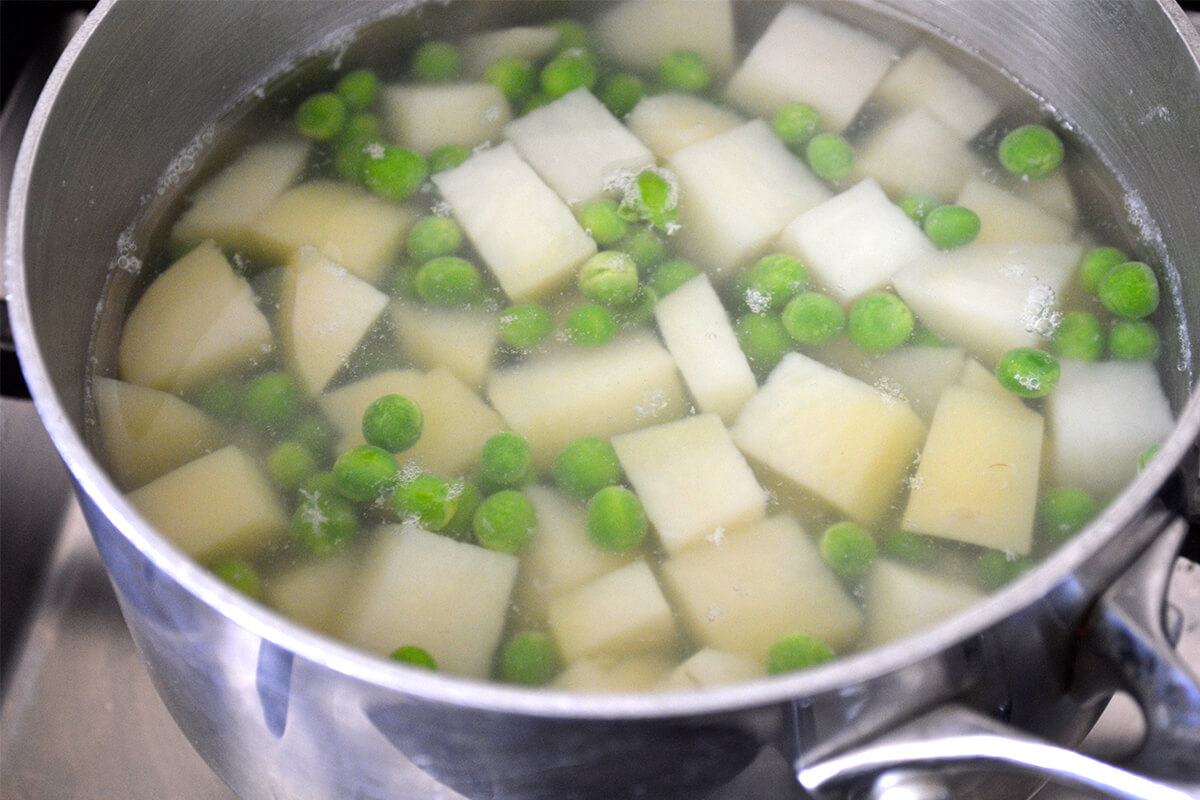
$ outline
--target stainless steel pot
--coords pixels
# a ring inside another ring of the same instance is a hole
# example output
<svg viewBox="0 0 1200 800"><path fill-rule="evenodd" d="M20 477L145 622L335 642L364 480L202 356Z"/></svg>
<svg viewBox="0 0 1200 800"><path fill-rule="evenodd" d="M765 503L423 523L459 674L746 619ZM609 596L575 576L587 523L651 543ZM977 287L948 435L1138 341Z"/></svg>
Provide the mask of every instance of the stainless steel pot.
<svg viewBox="0 0 1200 800"><path fill-rule="evenodd" d="M968 612L904 641L800 674L696 693L586 696L485 685L398 666L310 633L233 593L148 528L98 466L84 440L84 391L95 310L123 235L149 204L168 165L232 104L309 52L341 48L363 20L411 3L289 2L106 2L92 15L54 73L36 110L15 171L5 254L14 331L28 383L51 435L64 457L137 645L167 706L202 756L235 791L244 797L391 797L417 766L461 793L480 798L700 797L733 779L767 747L793 761L800 782L815 795L935 796L962 767L1005 766L1126 797L1181 797L1200 790L1200 688L1173 659L1162 632L1161 584L1185 523L1156 497L1193 448L1200 422L1193 355L1200 347L1200 44L1172 0L1045 0L857 0L832 6L837 14L869 6L946 36L1017 79L1053 105L1085 149L1099 154L1122 183L1131 216L1143 221L1141 255L1161 268L1172 298L1166 313L1179 335L1167 345L1169 392L1181 418L1159 456L1092 525L1043 564ZM1148 745L1127 764L1151 780L1088 761L1045 742L1072 742L1113 688L1133 690L1149 716ZM954 792L1028 791L1020 781L972 776ZM486 14L528 13L528 5L487 4Z"/></svg>

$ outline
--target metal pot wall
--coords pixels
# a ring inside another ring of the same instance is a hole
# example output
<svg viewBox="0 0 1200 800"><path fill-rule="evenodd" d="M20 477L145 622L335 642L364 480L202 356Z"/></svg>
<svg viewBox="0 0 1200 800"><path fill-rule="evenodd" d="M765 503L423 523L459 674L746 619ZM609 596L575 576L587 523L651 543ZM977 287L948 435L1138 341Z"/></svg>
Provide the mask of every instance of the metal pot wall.
<svg viewBox="0 0 1200 800"><path fill-rule="evenodd" d="M365 20L413 3L105 3L92 15L53 75L33 118L14 176L6 254L13 325L28 383L49 431L68 465L131 631L167 706L200 753L232 788L244 797L388 797L419 768L472 798L699 797L733 779L767 747L794 761L801 781L813 792L851 793L887 769L892 787L904 782L893 769L1016 760L1015 730L1069 743L1096 712L1098 700L1127 678L1151 713L1151 745L1131 764L1160 781L1150 783L1051 751L1047 764L1063 779L1126 797L1171 796L1167 784L1200 787L1194 755L1200 748L1200 692L1185 671L1175 672L1160 630L1162 562L1185 525L1155 498L1195 441L1200 421L1192 354L1200 348L1200 149L1200 70L1196 37L1171 1L1028 2L1021 0L862 0L831 6L839 14L865 5L943 34L1035 91L1055 108L1088 151L1099 153L1122 183L1131 213L1154 222L1140 246L1146 259L1159 265L1172 298L1167 314L1179 335L1168 342L1168 390L1181 418L1158 458L1092 525L1043 564L966 614L898 643L792 676L689 694L586 696L485 685L396 666L301 629L229 590L147 527L101 470L84 442L84 390L96 307L121 237L144 209L168 164L231 105L305 54L345 44L344 33ZM1112 681L1085 684L1072 676L1088 657L1110 666ZM528 13L529 5L494 3L486 14ZM900 738L868 746L862 742L887 730Z"/></svg>

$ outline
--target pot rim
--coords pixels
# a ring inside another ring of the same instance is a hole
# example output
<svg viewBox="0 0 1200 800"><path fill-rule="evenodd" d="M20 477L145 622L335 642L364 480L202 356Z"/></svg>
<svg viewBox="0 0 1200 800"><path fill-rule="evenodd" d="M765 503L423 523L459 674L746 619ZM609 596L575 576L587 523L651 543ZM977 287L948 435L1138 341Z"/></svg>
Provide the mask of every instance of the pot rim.
<svg viewBox="0 0 1200 800"><path fill-rule="evenodd" d="M6 289L14 339L32 399L79 492L86 494L114 527L150 561L197 598L248 631L307 660L369 684L424 700L496 712L544 717L606 720L679 717L744 710L814 697L866 683L944 652L987 630L1049 595L1125 532L1150 503L1200 432L1200 383L1195 385L1158 457L1080 533L1012 583L959 614L905 638L800 672L707 689L588 694L541 688L522 688L429 672L399 664L312 631L255 602L226 585L152 528L126 499L94 457L59 399L42 356L27 293L24 258L26 207L38 150L61 87L96 30L101 27L117 0L102 0L70 43L52 73L30 119L12 177L5 242ZM1125 538L1109 579L1150 541L1140 541ZM1200 40L1181 31L1178 17L1159 0L1159 4L1194 51L1200 50Z"/></svg>

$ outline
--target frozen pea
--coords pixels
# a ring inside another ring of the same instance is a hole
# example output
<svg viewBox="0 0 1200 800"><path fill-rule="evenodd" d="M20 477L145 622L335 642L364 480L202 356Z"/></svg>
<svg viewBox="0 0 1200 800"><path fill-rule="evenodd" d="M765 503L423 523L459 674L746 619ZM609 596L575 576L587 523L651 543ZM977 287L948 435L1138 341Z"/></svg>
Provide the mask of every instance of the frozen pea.
<svg viewBox="0 0 1200 800"><path fill-rule="evenodd" d="M247 384L242 398L243 412L246 418L262 430L276 434L287 431L294 424L300 409L300 393L295 384L286 373L274 371L257 376Z"/></svg>
<svg viewBox="0 0 1200 800"><path fill-rule="evenodd" d="M897 204L902 211L919 226L923 225L930 212L941 205L936 197L927 193L913 193L901 198Z"/></svg>
<svg viewBox="0 0 1200 800"><path fill-rule="evenodd" d="M506 682L530 686L540 686L549 683L558 672L559 666L557 654L552 640L549 635L541 631L522 631L513 635L504 645L499 661L499 677Z"/></svg>
<svg viewBox="0 0 1200 800"><path fill-rule="evenodd" d="M429 154L427 166L431 174L443 172L461 165L471 156L471 149L463 145L451 144L437 148Z"/></svg>
<svg viewBox="0 0 1200 800"><path fill-rule="evenodd" d="M474 481L459 479L451 483L451 492L457 496L453 515L441 532L459 540L468 540L472 534L472 527L474 514L484 499L483 493Z"/></svg>
<svg viewBox="0 0 1200 800"><path fill-rule="evenodd" d="M664 261L655 268L650 279L650 286L654 291L658 298L662 298L700 274L700 270L691 262L686 260L677 258Z"/></svg>
<svg viewBox="0 0 1200 800"><path fill-rule="evenodd" d="M613 340L618 330L618 324L612 312L604 306L592 303L579 306L572 310L565 321L563 330L568 340L577 345L588 347L604 345Z"/></svg>
<svg viewBox="0 0 1200 800"><path fill-rule="evenodd" d="M640 272L647 272L666 258L667 249L663 241L653 229L647 226L637 226L615 244L612 248L628 254L634 259Z"/></svg>
<svg viewBox="0 0 1200 800"><path fill-rule="evenodd" d="M858 578L865 574L873 563L877 553L877 545L871 533L859 525L849 521L842 521L826 528L819 540L819 551L825 560L840 577L851 579Z"/></svg>
<svg viewBox="0 0 1200 800"><path fill-rule="evenodd" d="M639 546L644 539L648 529L648 522L642 505L636 494L622 486L613 485L598 489L588 502L586 519L589 539L597 548L607 552L620 553L627 552Z"/></svg>
<svg viewBox="0 0 1200 800"><path fill-rule="evenodd" d="M1056 330L1053 341L1055 353L1064 358L1083 361L1096 361L1104 354L1105 338L1103 326L1093 314L1085 311L1074 311L1065 315Z"/></svg>
<svg viewBox="0 0 1200 800"><path fill-rule="evenodd" d="M301 443L293 439L289 439L278 444L271 448L266 457L267 471L275 485L285 492L295 491L310 477L318 471L316 460L310 451Z"/></svg>
<svg viewBox="0 0 1200 800"><path fill-rule="evenodd" d="M434 658L424 649L414 645L406 645L398 648L390 653L389 657L391 660L432 671L437 671L438 667Z"/></svg>
<svg viewBox="0 0 1200 800"><path fill-rule="evenodd" d="M597 96L613 115L619 118L624 116L631 112L647 91L647 86L643 79L633 74L625 72L616 72L601 79L598 87Z"/></svg>
<svg viewBox="0 0 1200 800"><path fill-rule="evenodd" d="M918 325L909 340L909 344L913 346L926 347L944 347L948 345L942 338L932 331L927 328Z"/></svg>
<svg viewBox="0 0 1200 800"><path fill-rule="evenodd" d="M941 250L954 249L968 244L978 236L981 228L981 221L975 212L963 206L951 205L941 205L928 212L922 225L923 230L934 246Z"/></svg>
<svg viewBox="0 0 1200 800"><path fill-rule="evenodd" d="M399 394L388 394L380 397L371 403L365 411L362 419L361 430L367 443L392 453L402 452L412 447L420 438L423 428L423 414L417 403L411 399Z"/></svg>
<svg viewBox="0 0 1200 800"><path fill-rule="evenodd" d="M1085 491L1076 487L1059 487L1049 492L1041 498L1037 510L1037 527L1040 533L1054 543L1060 543L1081 529L1098 514L1099 507L1095 499Z"/></svg>
<svg viewBox="0 0 1200 800"><path fill-rule="evenodd" d="M1112 268L1105 273L1097 288L1097 294L1102 304L1115 315L1124 319L1133 320L1141 319L1149 315L1157 308L1160 298L1159 286L1155 275L1148 265L1137 261L1129 261Z"/></svg>
<svg viewBox="0 0 1200 800"><path fill-rule="evenodd" d="M577 214L578 222L597 244L603 246L612 245L629 233L629 223L619 212L617 203L611 199L603 198L584 205Z"/></svg>
<svg viewBox="0 0 1200 800"><path fill-rule="evenodd" d="M418 80L431 83L449 82L458 78L461 71L461 56L458 48L449 43L441 41L430 41L421 45L414 55L412 63L412 74Z"/></svg>
<svg viewBox="0 0 1200 800"><path fill-rule="evenodd" d="M1001 165L1012 174L1033 179L1043 178L1053 173L1061 164L1064 154L1063 144L1056 134L1044 126L1036 124L1028 124L1013 130L1001 140L997 153Z"/></svg>
<svg viewBox="0 0 1200 800"><path fill-rule="evenodd" d="M529 97L523 105L521 111L522 114L526 114L532 111L547 105L555 99L544 91L539 90Z"/></svg>
<svg viewBox="0 0 1200 800"><path fill-rule="evenodd" d="M586 27L580 21L564 18L559 18L547 23L560 34L556 46L559 51L575 49L587 49L590 45L590 38Z"/></svg>
<svg viewBox="0 0 1200 800"><path fill-rule="evenodd" d="M588 52L580 49L569 49L560 53L544 66L540 74L540 85L543 92L551 99L560 97L578 88L591 89L595 84L599 73L593 58Z"/></svg>
<svg viewBox="0 0 1200 800"><path fill-rule="evenodd" d="M712 83L712 72L702 56L693 51L685 49L676 49L661 58L658 65L658 76L663 85L670 90L685 92L702 92Z"/></svg>
<svg viewBox="0 0 1200 800"><path fill-rule="evenodd" d="M634 297L624 305L613 309L614 316L619 328L625 329L639 326L653 319L658 298L657 293L650 287L640 287Z"/></svg>
<svg viewBox="0 0 1200 800"><path fill-rule="evenodd" d="M829 343L838 337L846 327L846 316L843 310L832 298L818 292L806 292L795 297L784 307L781 317L783 325L788 334L798 343L809 346L817 346Z"/></svg>
<svg viewBox="0 0 1200 800"><path fill-rule="evenodd" d="M343 101L348 109L355 111L364 111L370 108L374 103L378 94L380 84L377 76L372 70L365 68L359 68L346 73L338 82L335 88L335 92Z"/></svg>
<svg viewBox="0 0 1200 800"><path fill-rule="evenodd" d="M1129 260L1124 252L1114 247L1106 246L1100 246L1089 250L1082 258L1078 267L1078 273L1080 284L1085 291L1095 294L1103 277L1113 268Z"/></svg>
<svg viewBox="0 0 1200 800"><path fill-rule="evenodd" d="M390 499L391 508L400 519L416 521L425 529L434 533L443 529L452 521L456 511L459 492L450 482L429 473L423 473L396 486Z"/></svg>
<svg viewBox="0 0 1200 800"><path fill-rule="evenodd" d="M533 303L510 305L499 317L499 336L502 342L509 347L519 350L527 350L536 346L546 339L553 329L553 320L548 310L543 306Z"/></svg>
<svg viewBox="0 0 1200 800"><path fill-rule="evenodd" d="M1057 383L1060 375L1060 368L1056 359L1043 351L1031 348L1015 348L1002 356L995 370L995 375L1002 386L1013 394L1023 398L1039 398L1049 393Z"/></svg>
<svg viewBox="0 0 1200 800"><path fill-rule="evenodd" d="M810 139L805 150L806 161L811 169L820 177L830 181L837 181L848 176L853 168L854 160L853 148L843 137L830 133L818 133Z"/></svg>
<svg viewBox="0 0 1200 800"><path fill-rule="evenodd" d="M246 596L256 599L261 598L263 591L263 580L257 569L249 562L241 558L231 558L214 565L210 571L227 584Z"/></svg>
<svg viewBox="0 0 1200 800"><path fill-rule="evenodd" d="M515 554L525 547L533 536L537 522L536 512L530 500L518 491L507 489L490 495L478 506L473 519L473 529L476 537L483 546L501 552Z"/></svg>
<svg viewBox="0 0 1200 800"><path fill-rule="evenodd" d="M637 294L639 287L639 280L637 265L631 256L618 250L606 250L591 256L581 267L578 274L577 283L580 292L590 300L605 306L614 307L622 306L630 302Z"/></svg>
<svg viewBox="0 0 1200 800"><path fill-rule="evenodd" d="M570 442L557 457L553 463L551 472L555 483L562 491L581 499L587 499L604 487L616 484L621 478L622 470L615 451L608 441L595 437L581 437Z"/></svg>
<svg viewBox="0 0 1200 800"><path fill-rule="evenodd" d="M631 222L643 221L661 230L669 231L677 220L679 195L677 180L672 174L661 168L649 168L643 170L626 186L619 208L620 215Z"/></svg>
<svg viewBox="0 0 1200 800"><path fill-rule="evenodd" d="M800 632L795 632L779 639L770 647L767 657L767 672L771 675L777 675L818 665L832 660L836 655L831 647L816 637Z"/></svg>
<svg viewBox="0 0 1200 800"><path fill-rule="evenodd" d="M333 471L338 491L347 498L356 502L367 503L374 502L390 489L398 473L398 466L392 454L386 450L373 445L361 445L350 449L338 457L334 464Z"/></svg>
<svg viewBox="0 0 1200 800"><path fill-rule="evenodd" d="M1144 320L1114 320L1110 326L1108 340L1110 356L1115 360L1132 361L1152 361L1157 357L1160 347L1160 337L1154 326Z"/></svg>
<svg viewBox="0 0 1200 800"><path fill-rule="evenodd" d="M363 167L363 178L365 185L375 193L389 200L403 200L413 195L425 181L429 174L426 160L419 154L406 148L395 146L387 146L380 157L367 159Z"/></svg>
<svg viewBox="0 0 1200 800"><path fill-rule="evenodd" d="M915 322L912 312L898 296L889 293L877 292L863 296L852 306L847 319L847 331L850 341L859 348L874 353L883 352L893 349L904 343L913 332Z"/></svg>
<svg viewBox="0 0 1200 800"><path fill-rule="evenodd" d="M295 123L299 132L306 138L316 141L331 141L338 135L346 121L347 115L346 105L338 95L330 92L322 92L310 96L298 107L295 116Z"/></svg>
<svg viewBox="0 0 1200 800"><path fill-rule="evenodd" d="M804 145L818 132L820 125L820 114L813 106L800 102L789 102L778 111L773 119L772 126L775 133L787 146L796 148Z"/></svg>
<svg viewBox="0 0 1200 800"><path fill-rule="evenodd" d="M883 552L897 561L918 566L927 566L937 560L938 554L937 544L933 537L904 530L898 530L892 532L884 537L881 544Z"/></svg>
<svg viewBox="0 0 1200 800"><path fill-rule="evenodd" d="M237 382L229 379L222 379L206 385L201 391L196 400L198 407L207 414L220 421L231 422L239 417L243 403L243 395L244 387Z"/></svg>
<svg viewBox="0 0 1200 800"><path fill-rule="evenodd" d="M1029 567L1028 559L1004 551L989 549L980 555L976 563L976 573L979 581L985 589L993 590L998 589L1015 579Z"/></svg>
<svg viewBox="0 0 1200 800"><path fill-rule="evenodd" d="M532 64L524 59L508 57L500 59L488 66L484 73L484 80L499 88L511 105L519 106L531 96L538 86L538 74Z"/></svg>
<svg viewBox="0 0 1200 800"><path fill-rule="evenodd" d="M335 437L335 432L329 422L321 414L311 414L301 419L292 430L290 437L304 446L315 457L320 459L327 455Z"/></svg>
<svg viewBox="0 0 1200 800"><path fill-rule="evenodd" d="M807 289L809 282L808 270L799 259L784 253L774 253L762 257L743 273L739 280L740 295L746 306L754 312L781 309L789 300Z"/></svg>
<svg viewBox="0 0 1200 800"><path fill-rule="evenodd" d="M782 322L779 314L773 312L755 313L751 312L740 317L735 324L735 330L739 343L751 366L760 371L769 371L789 352L793 349L793 342Z"/></svg>
<svg viewBox="0 0 1200 800"><path fill-rule="evenodd" d="M450 217L428 216L416 222L409 231L406 240L406 253L418 263L423 263L435 257L455 254L463 244L463 233L457 222Z"/></svg>
<svg viewBox="0 0 1200 800"><path fill-rule="evenodd" d="M415 284L417 292L421 299L427 303L438 306L463 306L469 304L479 296L481 287L481 277L475 266L468 261L456 256L440 256L429 260L417 270L415 277Z"/></svg>
<svg viewBox="0 0 1200 800"><path fill-rule="evenodd" d="M316 491L312 492L302 492L300 502L294 515L291 528L292 538L301 550L311 555L321 557L332 555L345 547L358 532L358 520L353 506L337 493Z"/></svg>
<svg viewBox="0 0 1200 800"><path fill-rule="evenodd" d="M524 437L514 432L503 432L490 437L484 444L481 452L480 477L485 483L504 488L517 488L529 481L533 475L533 461L531 447Z"/></svg>

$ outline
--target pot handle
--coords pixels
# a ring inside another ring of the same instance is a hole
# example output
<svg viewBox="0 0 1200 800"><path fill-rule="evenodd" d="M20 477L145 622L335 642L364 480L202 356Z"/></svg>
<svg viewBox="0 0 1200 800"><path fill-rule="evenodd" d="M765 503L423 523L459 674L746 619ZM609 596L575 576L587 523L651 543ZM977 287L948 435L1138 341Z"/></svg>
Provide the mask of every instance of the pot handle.
<svg viewBox="0 0 1200 800"><path fill-rule="evenodd" d="M1146 734L1138 753L1116 766L1043 741L968 708L951 704L937 709L865 745L812 765L797 764L798 781L815 798L869 797L878 800L902 797L911 800L933 800L950 796L934 772L982 770L1023 773L1099 797L1121 800L1188 800L1200 797L1200 683L1177 655L1163 630L1165 595L1175 557L1188 528L1184 518L1170 517L1148 549L1098 600L1082 631L1081 662L1090 673L1102 664L1105 672L1138 701L1146 718Z"/></svg>

